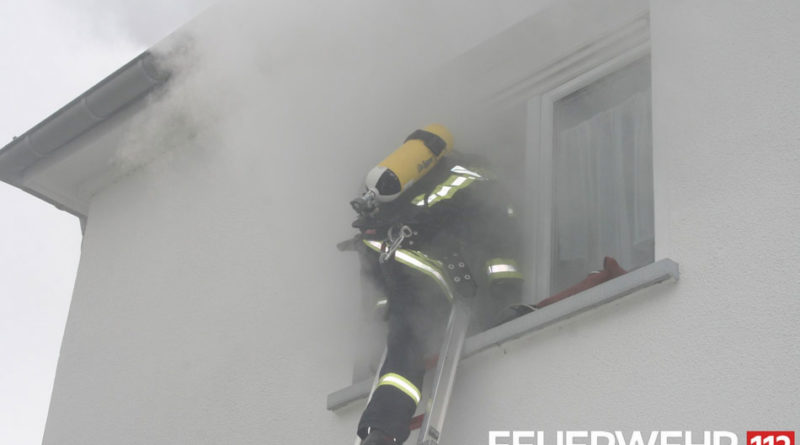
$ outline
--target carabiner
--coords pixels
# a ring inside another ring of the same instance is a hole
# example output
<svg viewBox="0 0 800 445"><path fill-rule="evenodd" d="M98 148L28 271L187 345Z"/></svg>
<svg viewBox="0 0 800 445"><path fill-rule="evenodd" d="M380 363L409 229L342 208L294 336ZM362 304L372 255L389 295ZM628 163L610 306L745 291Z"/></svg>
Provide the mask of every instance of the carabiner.
<svg viewBox="0 0 800 445"><path fill-rule="evenodd" d="M388 232L388 249L382 251L379 257L379 263L383 264L386 260L390 258L402 244L405 238L409 237L414 233L408 225L403 225L400 229L400 233L395 237L393 233L395 227L391 227ZM387 242L384 242L383 245L386 246Z"/></svg>

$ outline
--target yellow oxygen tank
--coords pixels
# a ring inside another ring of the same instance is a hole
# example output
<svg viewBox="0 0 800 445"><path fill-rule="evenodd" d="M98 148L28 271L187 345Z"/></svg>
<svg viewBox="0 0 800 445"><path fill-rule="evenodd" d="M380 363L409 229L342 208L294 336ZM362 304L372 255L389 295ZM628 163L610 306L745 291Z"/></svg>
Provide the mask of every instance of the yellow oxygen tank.
<svg viewBox="0 0 800 445"><path fill-rule="evenodd" d="M443 125L433 124L413 132L404 143L369 172L366 177L365 183L368 193L372 193L378 202L389 202L396 198L431 170L443 156L452 150L453 142L452 134Z"/></svg>

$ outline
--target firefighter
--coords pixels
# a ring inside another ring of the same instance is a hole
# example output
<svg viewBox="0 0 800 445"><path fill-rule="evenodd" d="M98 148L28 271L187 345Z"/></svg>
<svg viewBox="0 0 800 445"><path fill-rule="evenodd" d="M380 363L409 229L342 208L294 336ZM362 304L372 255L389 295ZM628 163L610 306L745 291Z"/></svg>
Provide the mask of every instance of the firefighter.
<svg viewBox="0 0 800 445"><path fill-rule="evenodd" d="M363 445L401 444L408 438L410 421L421 398L420 390L425 370L425 357L438 346L452 299L457 297L451 285L456 280L478 295L477 324L486 327L489 314L520 301L522 278L517 260L520 242L514 208L481 157L452 152L453 139L449 131L441 125L430 125L411 134L403 144L368 174L364 194L350 203L360 216L352 225L359 230L354 245L359 252L363 268L385 293L388 300L388 332L386 357L380 370L378 384L360 420L357 431Z"/></svg>

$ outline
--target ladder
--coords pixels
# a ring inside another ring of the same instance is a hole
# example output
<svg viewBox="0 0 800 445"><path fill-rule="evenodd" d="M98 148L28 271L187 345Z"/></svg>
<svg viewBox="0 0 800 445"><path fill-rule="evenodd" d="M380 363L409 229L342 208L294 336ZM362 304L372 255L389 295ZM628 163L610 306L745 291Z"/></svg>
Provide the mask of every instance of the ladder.
<svg viewBox="0 0 800 445"><path fill-rule="evenodd" d="M417 445L438 445L441 438L441 432L446 416L457 368L460 361L464 343L472 315L472 306L474 299L474 288L468 287L472 283L465 283L467 287L457 286L466 292L455 293L442 345L439 352L430 392L427 396L427 408L424 413L417 441ZM380 367L376 373L369 399L377 387L380 376ZM354 445L358 445L362 442L357 438ZM385 360L386 352L384 352L381 363Z"/></svg>
<svg viewBox="0 0 800 445"><path fill-rule="evenodd" d="M457 367L460 360L464 342L471 318L473 298L457 297L454 301L449 318L443 343L441 347L427 407L417 441L417 445L437 445L439 442L451 395Z"/></svg>

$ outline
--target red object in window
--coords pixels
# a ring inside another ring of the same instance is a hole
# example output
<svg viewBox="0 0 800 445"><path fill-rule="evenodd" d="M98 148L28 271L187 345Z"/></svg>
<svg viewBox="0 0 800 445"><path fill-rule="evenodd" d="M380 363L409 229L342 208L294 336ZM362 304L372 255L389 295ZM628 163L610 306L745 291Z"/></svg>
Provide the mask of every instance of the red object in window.
<svg viewBox="0 0 800 445"><path fill-rule="evenodd" d="M410 422L410 430L412 431L421 428L424 418L424 414L420 414L420 415L413 417Z"/></svg>
<svg viewBox="0 0 800 445"><path fill-rule="evenodd" d="M582 281L568 288L563 291L551 296L535 305L540 308L556 302L583 291L624 274L627 273L618 263L613 257L605 257L603 263L603 270L591 273ZM764 444L767 445L774 445L772 444ZM776 445L783 445L781 444L773 444Z"/></svg>

